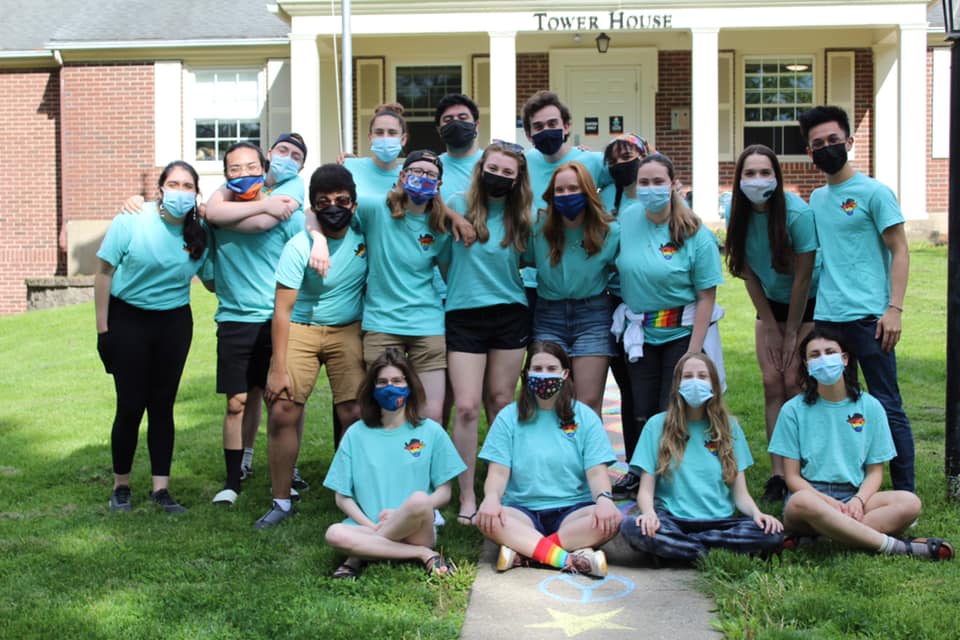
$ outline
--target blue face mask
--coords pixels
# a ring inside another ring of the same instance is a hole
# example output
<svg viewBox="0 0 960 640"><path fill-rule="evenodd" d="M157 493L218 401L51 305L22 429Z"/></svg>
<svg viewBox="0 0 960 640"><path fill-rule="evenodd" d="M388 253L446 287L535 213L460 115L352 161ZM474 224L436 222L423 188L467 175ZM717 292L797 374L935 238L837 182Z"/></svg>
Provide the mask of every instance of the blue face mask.
<svg viewBox="0 0 960 640"><path fill-rule="evenodd" d="M821 384L827 385L831 385L840 380L844 372L845 366L844 366L841 353L835 353L831 354L825 354L817 358L812 359L807 362L808 373Z"/></svg>
<svg viewBox="0 0 960 640"><path fill-rule="evenodd" d="M278 156L271 157L269 171L277 183L282 183L297 176L300 170L300 166L297 162L288 156Z"/></svg>
<svg viewBox="0 0 960 640"><path fill-rule="evenodd" d="M162 208L174 218L181 219L185 217L196 205L196 193L191 191L186 191L170 189L163 189Z"/></svg>
<svg viewBox="0 0 960 640"><path fill-rule="evenodd" d="M419 205L424 203L438 195L438 180L424 176L417 176L410 174L406 174L405 180L403 186L404 190L415 204Z"/></svg>
<svg viewBox="0 0 960 640"><path fill-rule="evenodd" d="M402 149L401 139L397 137L378 137L371 140L371 150L383 163L391 163L399 157Z"/></svg>
<svg viewBox="0 0 960 640"><path fill-rule="evenodd" d="M672 188L667 184L662 186L651 186L637 187L637 199L644 207L647 211L654 212L662 211L670 201L672 194Z"/></svg>
<svg viewBox="0 0 960 640"><path fill-rule="evenodd" d="M387 385L382 387L375 387L373 391L373 396L375 400L382 409L386 411L395 411L403 408L410 393L410 386L400 387L392 385Z"/></svg>
<svg viewBox="0 0 960 640"><path fill-rule="evenodd" d="M561 127L556 129L545 129L532 136L532 140L535 147L538 150L544 155L549 156L556 154L561 148L564 142L564 132Z"/></svg>
<svg viewBox="0 0 960 640"><path fill-rule="evenodd" d="M712 386L710 381L693 378L688 378L682 380L679 386L679 393L690 407L697 408L701 407L714 395Z"/></svg>
<svg viewBox="0 0 960 640"><path fill-rule="evenodd" d="M567 194L554 196L553 205L554 209L566 218L572 221L585 208L587 200L585 193L579 193Z"/></svg>

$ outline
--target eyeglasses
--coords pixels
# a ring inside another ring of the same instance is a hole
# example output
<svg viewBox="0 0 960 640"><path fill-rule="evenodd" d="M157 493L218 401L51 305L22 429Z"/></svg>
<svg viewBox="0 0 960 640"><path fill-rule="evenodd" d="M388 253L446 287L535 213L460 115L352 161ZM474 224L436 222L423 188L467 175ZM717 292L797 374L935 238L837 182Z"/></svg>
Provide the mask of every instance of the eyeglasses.
<svg viewBox="0 0 960 640"><path fill-rule="evenodd" d="M395 386L406 386L406 379L403 375L391 378L377 378L375 381L375 387L384 387L389 384Z"/></svg>
<svg viewBox="0 0 960 640"><path fill-rule="evenodd" d="M520 145L499 139L494 139L491 141L491 145L498 145L504 149L520 155L522 155L525 149Z"/></svg>
<svg viewBox="0 0 960 640"><path fill-rule="evenodd" d="M817 150L825 147L847 142L847 138L837 134L832 134L825 139L818 138L810 141L809 146L811 150Z"/></svg>
<svg viewBox="0 0 960 640"><path fill-rule="evenodd" d="M347 208L353 203L352 199L348 196L336 196L333 201L337 206ZM331 200L325 197L317 198L316 204L316 208L321 209L331 206Z"/></svg>
<svg viewBox="0 0 960 640"><path fill-rule="evenodd" d="M425 170L421 168L417 167L410 167L406 169L405 168L405 172L418 177L426 177L435 180L439 178L439 174L437 171L429 170Z"/></svg>

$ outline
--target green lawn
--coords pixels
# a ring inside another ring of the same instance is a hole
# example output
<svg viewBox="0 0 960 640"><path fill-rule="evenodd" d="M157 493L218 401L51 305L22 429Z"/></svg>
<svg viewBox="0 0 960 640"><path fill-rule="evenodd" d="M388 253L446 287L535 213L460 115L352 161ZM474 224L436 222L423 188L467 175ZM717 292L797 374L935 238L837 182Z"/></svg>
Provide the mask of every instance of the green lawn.
<svg viewBox="0 0 960 640"><path fill-rule="evenodd" d="M0 383L0 638L407 638L457 638L482 541L478 533L452 524L442 529L440 545L462 570L453 580L427 579L418 565L373 565L357 583L336 582L327 577L339 560L321 541L325 526L342 518L321 483L332 454L329 393L323 380L310 404L300 471L312 484L295 519L273 530L257 532L251 526L270 504L265 440L261 431L253 477L234 509L217 508L208 501L220 487L223 473L220 431L224 400L214 393L215 349L212 295L195 290L195 335L177 406L177 440L171 490L191 511L171 518L148 503L149 469L144 433L133 473L134 512L113 515L105 508L112 483L108 440L114 401L112 383L95 356L93 308L88 304L0 319L0 349L4 362ZM731 637L957 637L955 613L960 614L960 566L849 553L829 545L784 554L782 564L716 554L704 564L703 587L717 598L721 628ZM915 535L956 535L960 528L957 507L944 499L943 430L946 250L914 246L900 358L900 379L917 440L918 487L926 506ZM748 433L757 463L747 476L758 494L768 473L763 437L761 380L753 354L753 315L741 283L731 280L719 293L728 314L723 326L730 391L727 399Z"/></svg>

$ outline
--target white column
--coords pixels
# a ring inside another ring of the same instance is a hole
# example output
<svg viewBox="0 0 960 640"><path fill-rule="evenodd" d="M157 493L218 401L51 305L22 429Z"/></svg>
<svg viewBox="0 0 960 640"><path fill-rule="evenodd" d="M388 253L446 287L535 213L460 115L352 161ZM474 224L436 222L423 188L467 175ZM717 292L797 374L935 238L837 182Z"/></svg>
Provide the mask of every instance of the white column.
<svg viewBox="0 0 960 640"><path fill-rule="evenodd" d="M183 82L181 61L157 61L154 65L155 89L155 166L161 167L174 160L183 158L183 144L182 91ZM188 162L191 158L185 158Z"/></svg>
<svg viewBox="0 0 960 640"><path fill-rule="evenodd" d="M899 103L898 52L895 44L885 43L874 47L874 77L875 95L873 133L874 177L891 188L895 193L899 193ZM858 157L865 157L862 152Z"/></svg>
<svg viewBox="0 0 960 640"><path fill-rule="evenodd" d="M294 33L290 35L291 93L291 130L301 133L308 150L307 161L301 175L309 176L315 167L319 166L322 156L319 115L321 111L320 98L320 62L316 35Z"/></svg>
<svg viewBox="0 0 960 640"><path fill-rule="evenodd" d="M926 122L926 50L927 32L925 24L919 25L900 25L899 49L900 89L899 129L899 199L904 217L909 220L926 219L926 137L927 133Z"/></svg>
<svg viewBox="0 0 960 640"><path fill-rule="evenodd" d="M508 141L516 141L516 32L490 32L490 139L500 139Z"/></svg>
<svg viewBox="0 0 960 640"><path fill-rule="evenodd" d="M718 155L719 151L718 94L718 28L693 28L692 33L692 75L691 79L692 95L692 165L693 209L705 221L718 221Z"/></svg>

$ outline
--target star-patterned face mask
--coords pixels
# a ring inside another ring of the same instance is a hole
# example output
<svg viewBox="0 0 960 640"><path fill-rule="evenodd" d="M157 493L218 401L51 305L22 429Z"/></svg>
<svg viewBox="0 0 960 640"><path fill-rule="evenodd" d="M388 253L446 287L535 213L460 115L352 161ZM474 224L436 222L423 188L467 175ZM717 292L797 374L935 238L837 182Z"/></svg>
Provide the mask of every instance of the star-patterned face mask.
<svg viewBox="0 0 960 640"><path fill-rule="evenodd" d="M527 385L537 398L548 400L558 393L562 387L564 382L564 376L557 374L528 373L527 381Z"/></svg>

